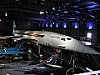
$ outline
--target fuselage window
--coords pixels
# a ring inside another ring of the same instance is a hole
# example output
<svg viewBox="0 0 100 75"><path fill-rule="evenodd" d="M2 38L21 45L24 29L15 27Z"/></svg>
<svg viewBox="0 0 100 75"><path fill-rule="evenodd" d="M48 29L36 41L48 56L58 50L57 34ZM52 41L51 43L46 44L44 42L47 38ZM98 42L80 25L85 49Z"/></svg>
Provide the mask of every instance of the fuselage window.
<svg viewBox="0 0 100 75"><path fill-rule="evenodd" d="M61 38L61 40L65 41L65 38Z"/></svg>
<svg viewBox="0 0 100 75"><path fill-rule="evenodd" d="M67 40L71 40L71 38L67 38Z"/></svg>

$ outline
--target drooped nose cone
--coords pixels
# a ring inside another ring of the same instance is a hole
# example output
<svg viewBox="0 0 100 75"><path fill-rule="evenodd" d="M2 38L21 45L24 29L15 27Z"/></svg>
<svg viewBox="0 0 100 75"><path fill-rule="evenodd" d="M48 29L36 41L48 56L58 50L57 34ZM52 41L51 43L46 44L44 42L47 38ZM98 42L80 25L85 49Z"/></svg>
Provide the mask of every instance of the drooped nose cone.
<svg viewBox="0 0 100 75"><path fill-rule="evenodd" d="M87 46L83 44L82 43L83 46L81 52L89 54L98 54L99 56L100 53L95 50L95 49Z"/></svg>
<svg viewBox="0 0 100 75"><path fill-rule="evenodd" d="M71 40L67 40L67 41L66 45L67 43L66 49L73 51L79 52L80 53L93 54L100 54L100 53L96 51L96 50L85 45L79 41L73 38Z"/></svg>

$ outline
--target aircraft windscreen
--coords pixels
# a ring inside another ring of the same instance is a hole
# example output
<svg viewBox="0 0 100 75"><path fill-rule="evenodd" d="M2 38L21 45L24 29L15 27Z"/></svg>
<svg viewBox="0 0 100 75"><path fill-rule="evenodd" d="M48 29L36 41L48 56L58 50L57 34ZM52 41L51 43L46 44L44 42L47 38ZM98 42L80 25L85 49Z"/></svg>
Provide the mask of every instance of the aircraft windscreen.
<svg viewBox="0 0 100 75"><path fill-rule="evenodd" d="M65 38L61 38L61 40L65 41Z"/></svg>
<svg viewBox="0 0 100 75"><path fill-rule="evenodd" d="M67 38L67 40L71 40L71 38Z"/></svg>

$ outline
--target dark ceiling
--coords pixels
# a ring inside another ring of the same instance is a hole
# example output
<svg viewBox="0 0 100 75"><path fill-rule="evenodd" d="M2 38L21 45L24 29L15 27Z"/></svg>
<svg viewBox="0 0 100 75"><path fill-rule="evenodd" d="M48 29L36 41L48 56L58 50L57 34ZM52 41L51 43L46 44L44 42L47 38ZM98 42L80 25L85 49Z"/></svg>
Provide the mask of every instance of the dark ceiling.
<svg viewBox="0 0 100 75"><path fill-rule="evenodd" d="M0 0L0 12L10 12L10 15L14 17L15 18L19 18L17 19L22 18L23 20L23 18L25 19L45 21L49 20L52 21L52 20L54 21L61 20L59 21L64 20L78 20L82 19L83 20L88 19L97 20L99 19L100 5L99 0Z"/></svg>

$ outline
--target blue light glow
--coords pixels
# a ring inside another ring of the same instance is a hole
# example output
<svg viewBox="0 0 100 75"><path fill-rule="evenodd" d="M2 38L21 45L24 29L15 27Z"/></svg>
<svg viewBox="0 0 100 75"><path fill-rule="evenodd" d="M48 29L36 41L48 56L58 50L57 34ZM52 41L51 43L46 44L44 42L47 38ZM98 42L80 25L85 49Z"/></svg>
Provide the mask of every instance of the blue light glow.
<svg viewBox="0 0 100 75"><path fill-rule="evenodd" d="M90 5L92 6L88 6L87 8L94 8L98 5Z"/></svg>
<svg viewBox="0 0 100 75"><path fill-rule="evenodd" d="M65 14L69 12L68 11L64 11Z"/></svg>
<svg viewBox="0 0 100 75"><path fill-rule="evenodd" d="M59 27L59 23L56 23L56 27L58 28Z"/></svg>
<svg viewBox="0 0 100 75"><path fill-rule="evenodd" d="M53 25L54 24L50 23L50 27L53 27Z"/></svg>
<svg viewBox="0 0 100 75"><path fill-rule="evenodd" d="M52 23L55 24L55 22Z"/></svg>
<svg viewBox="0 0 100 75"><path fill-rule="evenodd" d="M65 4L66 6L70 4L68 3Z"/></svg>
<svg viewBox="0 0 100 75"><path fill-rule="evenodd" d="M73 25L76 30L79 26L78 22L73 22Z"/></svg>
<svg viewBox="0 0 100 75"><path fill-rule="evenodd" d="M93 29L94 23L95 22L87 22L86 24L88 29Z"/></svg>
<svg viewBox="0 0 100 75"><path fill-rule="evenodd" d="M44 24L47 26L45 27L48 27L48 23Z"/></svg>
<svg viewBox="0 0 100 75"><path fill-rule="evenodd" d="M74 6L74 8L77 8L79 6Z"/></svg>
<svg viewBox="0 0 100 75"><path fill-rule="evenodd" d="M67 24L68 23L64 22L62 23L64 28L67 28Z"/></svg>
<svg viewBox="0 0 100 75"><path fill-rule="evenodd" d="M79 11L75 11L76 15L77 14L81 13Z"/></svg>

